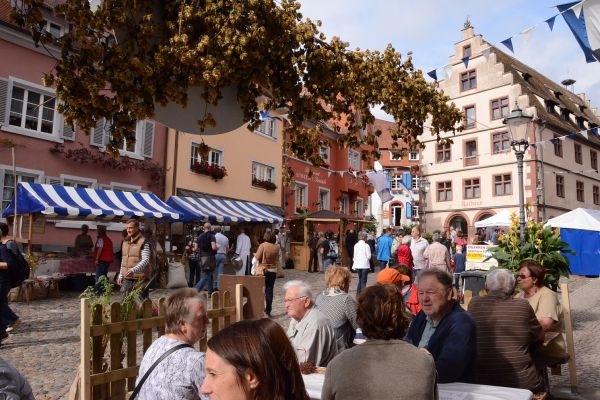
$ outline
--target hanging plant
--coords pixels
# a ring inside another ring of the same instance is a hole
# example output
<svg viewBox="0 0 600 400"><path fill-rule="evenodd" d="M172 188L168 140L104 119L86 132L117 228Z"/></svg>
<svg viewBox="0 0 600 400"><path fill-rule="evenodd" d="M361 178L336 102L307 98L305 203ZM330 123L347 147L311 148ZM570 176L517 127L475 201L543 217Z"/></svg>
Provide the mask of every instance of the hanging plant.
<svg viewBox="0 0 600 400"><path fill-rule="evenodd" d="M266 180L261 180L253 177L252 181L252 185L254 186L263 188L267 190L273 191L277 189L277 185L274 183L270 181Z"/></svg>
<svg viewBox="0 0 600 400"><path fill-rule="evenodd" d="M191 170L196 173L205 175L210 176L214 181L219 180L224 178L227 174L226 167L217 165L207 163L207 162L202 161L200 162L196 162L192 165Z"/></svg>

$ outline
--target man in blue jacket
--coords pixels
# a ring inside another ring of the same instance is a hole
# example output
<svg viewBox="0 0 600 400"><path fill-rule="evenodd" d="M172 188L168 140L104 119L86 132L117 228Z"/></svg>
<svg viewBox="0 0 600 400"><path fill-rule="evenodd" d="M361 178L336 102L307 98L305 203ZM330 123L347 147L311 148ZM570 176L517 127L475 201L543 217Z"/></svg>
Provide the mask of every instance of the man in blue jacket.
<svg viewBox="0 0 600 400"><path fill-rule="evenodd" d="M385 233L380 236L377 241L377 259L380 263L380 269L384 269L389 261L391 256L391 248L393 243L392 234L392 228L388 227L385 231Z"/></svg>
<svg viewBox="0 0 600 400"><path fill-rule="evenodd" d="M413 320L410 327L405 340L431 354L435 361L439 383L464 382L473 382L476 359L476 333L474 320L458 303L452 299L452 277L445 271L434 269L423 271L417 281L418 296L421 310Z"/></svg>

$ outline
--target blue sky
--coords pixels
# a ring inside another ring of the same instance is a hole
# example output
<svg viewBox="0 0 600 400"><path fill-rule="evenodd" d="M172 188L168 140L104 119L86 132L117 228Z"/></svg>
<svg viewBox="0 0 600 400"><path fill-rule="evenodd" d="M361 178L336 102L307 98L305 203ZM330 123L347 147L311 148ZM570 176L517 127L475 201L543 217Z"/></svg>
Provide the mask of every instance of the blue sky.
<svg viewBox="0 0 600 400"><path fill-rule="evenodd" d="M300 0L303 17L322 21L322 30L328 37L337 36L350 43L351 48L382 50L390 43L404 56L412 50L415 65L425 73L448 62L448 56L453 52L453 44L460 40L460 32L468 14L476 34L482 34L484 39L506 52L511 53L499 42L537 24L528 43L524 43L522 35L513 39L514 56L556 82L569 78L577 80L574 91L578 93L585 92L593 107L600 107L600 62L587 64L582 52L562 17L557 17L552 33L544 21L557 13L555 5L569 2L557 0L353 0ZM443 72L439 69L438 76L443 76Z"/></svg>

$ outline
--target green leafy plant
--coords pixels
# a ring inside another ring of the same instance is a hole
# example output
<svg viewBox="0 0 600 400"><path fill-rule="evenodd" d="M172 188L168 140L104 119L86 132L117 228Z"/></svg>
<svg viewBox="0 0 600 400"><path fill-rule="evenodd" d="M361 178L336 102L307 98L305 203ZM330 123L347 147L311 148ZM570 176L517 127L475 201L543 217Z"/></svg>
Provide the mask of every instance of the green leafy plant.
<svg viewBox="0 0 600 400"><path fill-rule="evenodd" d="M364 219L370 222L363 225L362 229L369 231L374 232L377 230L377 221L376 217L372 215L369 215L364 218Z"/></svg>
<svg viewBox="0 0 600 400"><path fill-rule="evenodd" d="M519 269L519 264L526 259L532 259L543 265L546 270L544 285L556 291L558 287L560 276L568 277L570 272L569 261L564 254L576 254L568 248L568 244L561 240L558 230L554 230L532 220L527 221L525 233L525 243L521 245L519 231L519 221L514 211L511 215L511 224L507 233L499 237L499 245L490 249L492 255L498 262L498 267L508 269L516 273Z"/></svg>

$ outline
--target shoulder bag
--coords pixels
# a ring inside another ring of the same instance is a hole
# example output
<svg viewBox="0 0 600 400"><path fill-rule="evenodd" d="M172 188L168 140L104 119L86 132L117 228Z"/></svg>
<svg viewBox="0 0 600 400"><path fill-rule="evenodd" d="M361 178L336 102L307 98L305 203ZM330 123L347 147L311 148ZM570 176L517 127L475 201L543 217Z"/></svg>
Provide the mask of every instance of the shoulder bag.
<svg viewBox="0 0 600 400"><path fill-rule="evenodd" d="M150 368L146 372L134 389L128 400L134 400L141 388L153 370L168 356L174 352L183 348L187 347L192 348L192 346L184 343L185 344L180 344L175 346L168 350L158 358Z"/></svg>

